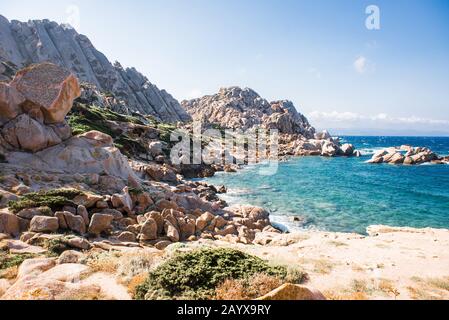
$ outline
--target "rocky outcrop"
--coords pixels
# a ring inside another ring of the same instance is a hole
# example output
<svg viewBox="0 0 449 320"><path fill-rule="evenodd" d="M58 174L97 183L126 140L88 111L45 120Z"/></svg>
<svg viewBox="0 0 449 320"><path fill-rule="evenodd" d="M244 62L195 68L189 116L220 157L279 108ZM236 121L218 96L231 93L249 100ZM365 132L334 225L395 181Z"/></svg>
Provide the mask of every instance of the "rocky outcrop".
<svg viewBox="0 0 449 320"><path fill-rule="evenodd" d="M298 113L292 102L288 101L278 101L270 102L260 97L254 90L247 88L231 87L229 88L222 88L217 94L188 101L183 101L182 105L195 121L200 121L204 124L214 124L224 128L240 129L244 131L256 127L260 127L268 129L278 129L280 133L293 134L300 134L307 138L312 138L315 133L315 129L310 125L308 121L302 114Z"/></svg>
<svg viewBox="0 0 449 320"><path fill-rule="evenodd" d="M448 163L448 159L444 157L439 157L438 155L428 148L422 147L413 147L404 145L406 146L387 148L379 151L374 154L371 159L367 161L367 163L376 164L386 163L394 165L417 165L426 163L439 164L444 164Z"/></svg>
<svg viewBox="0 0 449 320"><path fill-rule="evenodd" d="M134 68L123 68L117 61L114 65L102 53L97 50L86 36L77 33L72 27L47 20L36 20L25 22L21 22L14 20L10 22L4 17L0 15L0 72L3 79L8 77L8 66L12 63L19 67L27 66L32 63L50 62L67 69L74 73L80 80L92 84L102 91L110 93L115 97L114 110L124 113L140 112L142 114L147 114L166 122L189 121L190 117L173 97L164 90L160 90L145 77Z"/></svg>

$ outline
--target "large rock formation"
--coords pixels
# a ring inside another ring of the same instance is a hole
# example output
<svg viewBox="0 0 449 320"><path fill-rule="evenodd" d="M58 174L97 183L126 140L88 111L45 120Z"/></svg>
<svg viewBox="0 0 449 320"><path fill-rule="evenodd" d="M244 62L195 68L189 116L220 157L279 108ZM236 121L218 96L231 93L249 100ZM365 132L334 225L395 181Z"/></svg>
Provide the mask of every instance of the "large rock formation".
<svg viewBox="0 0 449 320"><path fill-rule="evenodd" d="M0 14L0 80L7 78L10 64L14 64L20 68L32 63L51 62L72 71L80 80L93 84L102 91L112 93L117 99L113 110L124 113L139 112L143 114L148 114L166 122L189 121L190 117L181 107L177 100L164 90L160 90L134 68L123 68L117 61L114 65L102 53L97 50L86 36L77 33L72 27L55 23L48 20L36 20L25 22L21 22L14 20L10 22Z"/></svg>
<svg viewBox="0 0 449 320"><path fill-rule="evenodd" d="M183 101L182 105L194 120L200 121L205 124L218 124L220 127L247 130L255 127L260 127L270 129L278 129L280 133L291 134L299 134L307 138L313 138L315 130L304 116L297 112L292 102L288 101L278 101L270 102L260 97L254 90L247 88L231 87L229 88L222 88L217 94L188 101Z"/></svg>
<svg viewBox="0 0 449 320"><path fill-rule="evenodd" d="M404 145L405 146L387 148L379 151L374 154L371 159L367 161L367 163L376 164L386 163L394 165L417 165L426 163L439 164L448 164L448 157L440 157L430 149L425 147L415 147Z"/></svg>

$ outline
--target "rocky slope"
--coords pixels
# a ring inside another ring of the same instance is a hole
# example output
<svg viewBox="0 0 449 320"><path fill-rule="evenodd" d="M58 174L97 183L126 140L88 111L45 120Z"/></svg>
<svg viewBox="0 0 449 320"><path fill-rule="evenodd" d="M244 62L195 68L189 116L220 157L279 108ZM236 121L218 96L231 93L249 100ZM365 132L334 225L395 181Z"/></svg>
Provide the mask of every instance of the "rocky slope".
<svg viewBox="0 0 449 320"><path fill-rule="evenodd" d="M269 102L261 97L254 91L248 88L231 87L220 89L218 93L210 96L205 96L201 98L188 101L183 101L182 105L195 121L200 121L205 124L214 124L224 128L240 129L244 131L257 126L268 129L278 129L281 133L290 134L299 134L307 138L311 138L315 135L315 130L304 116L297 112L291 101L279 101Z"/></svg>
<svg viewBox="0 0 449 320"><path fill-rule="evenodd" d="M328 132L316 133L315 129L308 121L305 116L299 113L291 101L284 100L269 102L261 97L253 90L248 88L232 87L220 89L217 94L182 102L181 104L192 117L194 121L199 121L205 126L217 127L221 129L238 129L244 132L255 128L276 129L280 132L279 156L285 156L359 156L352 145L341 145L338 141L333 139Z"/></svg>
<svg viewBox="0 0 449 320"><path fill-rule="evenodd" d="M141 112L141 114L151 115L164 122L190 121L190 117L181 107L177 100L164 90L160 90L145 77L134 68L124 68L117 62L113 64L102 53L97 50L86 36L79 34L71 26L57 24L48 20L36 20L25 22L21 22L14 20L10 22L4 17L0 15L0 63L0 74L7 68L5 62L21 67L27 66L32 63L51 62L70 70L82 81L95 85L98 89L111 94L116 98L112 110L123 113Z"/></svg>

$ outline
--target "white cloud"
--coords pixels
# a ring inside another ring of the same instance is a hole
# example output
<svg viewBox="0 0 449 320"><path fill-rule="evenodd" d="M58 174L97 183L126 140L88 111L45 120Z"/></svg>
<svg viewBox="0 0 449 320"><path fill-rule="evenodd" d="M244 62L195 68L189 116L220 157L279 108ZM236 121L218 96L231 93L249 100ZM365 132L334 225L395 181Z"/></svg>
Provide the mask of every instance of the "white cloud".
<svg viewBox="0 0 449 320"><path fill-rule="evenodd" d="M407 117L392 117L384 113L380 113L376 115L363 115L358 113L348 112L339 112L335 111L329 112L314 111L309 114L309 118L314 121L346 122L359 122L364 121L379 122L395 124L413 124L436 125L449 125L449 120L437 119L433 119L413 116Z"/></svg>
<svg viewBox="0 0 449 320"><path fill-rule="evenodd" d="M203 96L202 91L198 89L194 89L190 91L187 95L187 99L193 99L198 98Z"/></svg>
<svg viewBox="0 0 449 320"><path fill-rule="evenodd" d="M361 74L365 73L368 69L368 63L369 63L366 57L362 56L360 56L354 61L353 66L356 71L357 72Z"/></svg>

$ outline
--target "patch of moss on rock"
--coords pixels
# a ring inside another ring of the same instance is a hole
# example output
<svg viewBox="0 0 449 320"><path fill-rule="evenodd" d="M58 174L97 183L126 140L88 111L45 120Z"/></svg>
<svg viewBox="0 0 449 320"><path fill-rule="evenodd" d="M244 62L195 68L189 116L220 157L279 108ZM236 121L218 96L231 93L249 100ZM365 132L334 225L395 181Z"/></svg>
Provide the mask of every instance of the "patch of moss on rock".
<svg viewBox="0 0 449 320"><path fill-rule="evenodd" d="M32 208L47 207L53 210L57 210L67 205L74 205L71 200L78 196L83 194L83 192L79 190L73 189L52 189L54 190L45 191L37 193L30 193L23 196L17 201L9 201L8 206L12 212L16 213L24 209Z"/></svg>
<svg viewBox="0 0 449 320"><path fill-rule="evenodd" d="M217 249L204 249L174 256L149 273L148 277L144 283L137 287L135 297L137 299L197 299L201 300L210 299L214 296L215 288L227 279L243 279L254 275L263 273L268 275L277 277L283 280L287 278L289 273L287 267L283 266L272 266L258 257L252 256L237 250L224 248Z"/></svg>

